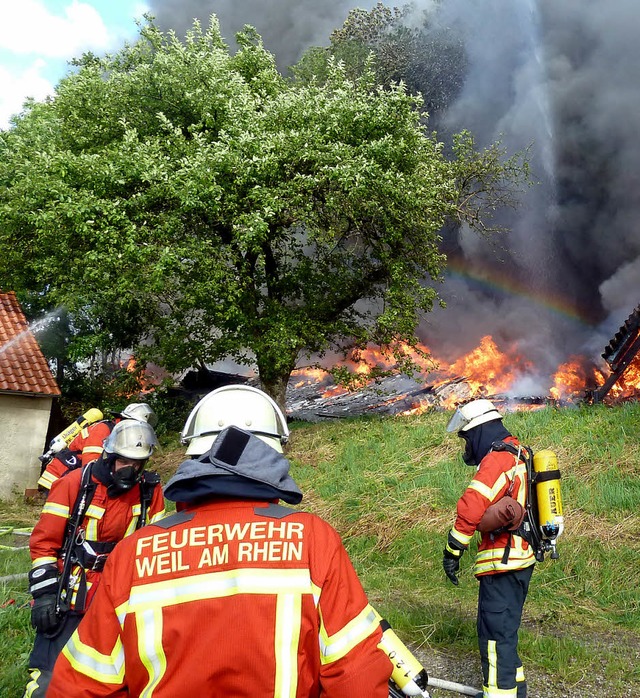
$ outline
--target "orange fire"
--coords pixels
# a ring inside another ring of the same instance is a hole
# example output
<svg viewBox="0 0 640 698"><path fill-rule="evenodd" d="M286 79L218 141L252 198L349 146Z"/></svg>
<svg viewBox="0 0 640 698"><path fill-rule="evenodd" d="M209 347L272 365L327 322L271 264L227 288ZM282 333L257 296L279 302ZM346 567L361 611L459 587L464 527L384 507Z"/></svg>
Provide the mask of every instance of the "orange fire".
<svg viewBox="0 0 640 698"><path fill-rule="evenodd" d="M423 373L425 384L433 389L429 396L422 399L417 398L413 406L399 414L420 414L436 405L449 408L473 398L497 396L509 392L519 378L535 373L533 364L523 356L516 345L500 349L491 336L484 336L477 347L451 364L432 356L426 345L418 345L419 353L413 352L410 347L403 347ZM584 399L587 391L603 385L610 373L606 366L599 368L584 356L574 356L558 367L551 380L553 384L549 391L549 400L570 402ZM394 361L377 349L368 349L354 352L345 364L353 374L368 376L373 368L392 369ZM640 359L639 355L605 396L607 402L640 397ZM295 386L316 383L324 388L322 395L326 398L346 393L346 389L332 384L328 373L321 369L298 369L294 374L298 381ZM524 404L517 409L539 409L544 404ZM395 396L386 402L391 403L403 398Z"/></svg>

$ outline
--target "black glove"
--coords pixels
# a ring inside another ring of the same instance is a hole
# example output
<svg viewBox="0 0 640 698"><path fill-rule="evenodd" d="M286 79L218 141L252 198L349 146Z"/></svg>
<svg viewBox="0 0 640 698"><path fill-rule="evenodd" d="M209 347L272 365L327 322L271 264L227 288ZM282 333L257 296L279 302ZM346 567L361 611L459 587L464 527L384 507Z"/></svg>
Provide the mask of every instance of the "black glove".
<svg viewBox="0 0 640 698"><path fill-rule="evenodd" d="M449 550L448 548L445 548L443 552L443 566L445 573L452 583L457 586L459 583L456 573L458 572L460 565L460 558L462 555L462 551L459 551L458 554Z"/></svg>
<svg viewBox="0 0 640 698"><path fill-rule="evenodd" d="M56 611L56 603L57 599L56 595L46 594L35 599L31 611L31 622L33 627L40 633L47 633L53 631L58 626L60 619Z"/></svg>

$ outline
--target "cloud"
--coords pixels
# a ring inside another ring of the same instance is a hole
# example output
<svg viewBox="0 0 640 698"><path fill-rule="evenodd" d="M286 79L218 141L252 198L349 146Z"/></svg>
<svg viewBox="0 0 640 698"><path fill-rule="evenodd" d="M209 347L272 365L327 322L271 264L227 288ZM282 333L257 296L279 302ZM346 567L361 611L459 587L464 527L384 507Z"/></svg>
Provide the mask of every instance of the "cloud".
<svg viewBox="0 0 640 698"><path fill-rule="evenodd" d="M53 93L53 84L43 76L42 72L46 66L46 62L42 59L36 59L32 64L17 72L0 66L0 128L6 127L11 116L21 111L23 104L27 97L32 97L38 101L42 101L49 95Z"/></svg>
<svg viewBox="0 0 640 698"><path fill-rule="evenodd" d="M53 15L41 0L22 0L8 5L3 9L3 20L0 26L0 47L17 55L34 55L56 58L70 58L89 48L97 52L107 49L111 42L110 34L99 12L89 4L74 0L64 8L63 16Z"/></svg>
<svg viewBox="0 0 640 698"><path fill-rule="evenodd" d="M10 117L19 112L28 97L41 101L53 93L57 82L69 69L68 61L90 50L98 54L117 49L124 40L135 34L134 17L141 17L148 9L146 3L127 0L112 0L104 2L73 0L57 2L58 12L51 10L52 0L20 0L3 6L0 28L0 129L8 127Z"/></svg>

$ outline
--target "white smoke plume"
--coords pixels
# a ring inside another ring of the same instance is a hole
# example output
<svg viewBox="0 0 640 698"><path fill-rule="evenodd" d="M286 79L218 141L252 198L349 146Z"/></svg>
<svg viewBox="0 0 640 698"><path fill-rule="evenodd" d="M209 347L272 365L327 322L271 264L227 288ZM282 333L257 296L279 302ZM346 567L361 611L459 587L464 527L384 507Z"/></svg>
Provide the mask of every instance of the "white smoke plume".
<svg viewBox="0 0 640 698"><path fill-rule="evenodd" d="M540 390L545 391L555 367L571 355L590 352L595 358L640 300L640 64L637 58L637 28L640 23L640 4L635 0L440 0L416 0L413 18L428 10L435 27L453 27L463 36L469 66L461 94L439 120L447 133L469 128L481 146L500 139L510 153L530 147L532 174L537 183L525 194L522 206L503 220L512 232L490 243L463 229L444 239L452 266L441 292L448 308L430 313L423 325L424 342L438 355L454 359L477 346L481 337L490 333L500 347L500 341L517 343L535 366ZM183 32L196 17L204 23L215 12L228 43L244 23L255 26L283 69L295 62L309 45L328 45L330 31L341 26L351 8L371 9L375 1L331 0L150 0L151 11L162 28Z"/></svg>

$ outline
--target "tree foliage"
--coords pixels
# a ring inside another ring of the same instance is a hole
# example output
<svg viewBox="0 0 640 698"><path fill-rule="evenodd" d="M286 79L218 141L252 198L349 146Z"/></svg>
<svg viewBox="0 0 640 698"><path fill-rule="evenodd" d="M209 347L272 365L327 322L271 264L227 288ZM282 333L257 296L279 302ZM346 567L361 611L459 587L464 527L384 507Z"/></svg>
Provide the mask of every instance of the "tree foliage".
<svg viewBox="0 0 640 698"><path fill-rule="evenodd" d="M463 84L467 63L466 53L462 39L454 27L439 26L433 20L438 8L437 1L427 10L419 10L412 2L399 7L388 7L379 1L370 11L359 8L350 11L342 27L333 31L328 47L310 47L292 69L299 80L308 81L326 76L330 62L334 60L342 61L349 76L355 77L371 67L381 85L388 85L394 82L403 82L410 93L420 93L422 97L422 108L427 111L432 121L454 101Z"/></svg>
<svg viewBox="0 0 640 698"><path fill-rule="evenodd" d="M350 76L343 63L330 59L323 81L286 81L277 71L274 59L250 26L237 36L239 50L232 56L222 39L214 16L205 30L196 22L184 41L160 31L148 17L137 41L109 57L83 56L47 102L29 104L10 129L0 134L0 275L3 287L45 296L50 307L65 307L74 331L71 352L76 357L130 346L141 361L152 360L173 372L227 358L257 365L263 386L283 404L287 380L300 357L371 342L398 349L402 340L412 342L420 314L431 310L445 259L438 249L439 231L448 219L484 222L484 216L521 173L517 161L502 162L498 146L478 154L470 137L462 134L456 159L443 158L442 146L421 124L418 101L401 86L379 87L372 69Z"/></svg>

